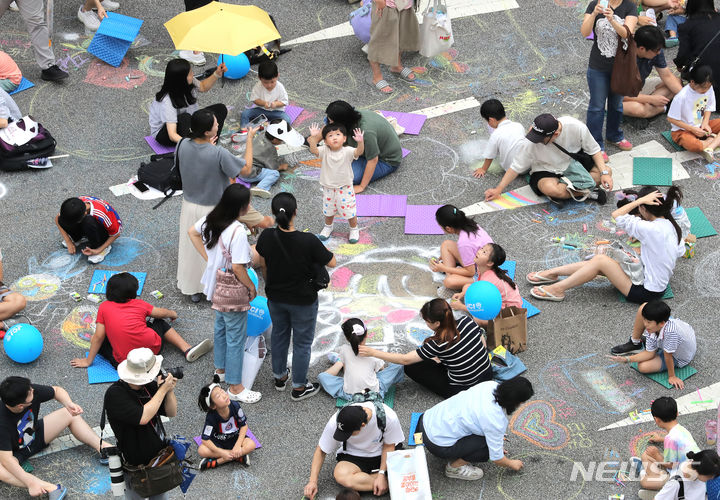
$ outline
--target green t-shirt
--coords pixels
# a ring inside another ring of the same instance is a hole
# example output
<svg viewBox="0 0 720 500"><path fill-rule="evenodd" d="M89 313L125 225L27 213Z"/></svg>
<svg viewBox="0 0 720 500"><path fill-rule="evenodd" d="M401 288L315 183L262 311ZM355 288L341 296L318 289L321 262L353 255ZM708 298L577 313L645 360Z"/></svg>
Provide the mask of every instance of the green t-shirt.
<svg viewBox="0 0 720 500"><path fill-rule="evenodd" d="M377 157L383 162L395 167L400 165L402 158L402 151L401 144L394 129L385 118L381 115L372 111L364 110L360 112L362 118L357 126L364 132L364 151L363 155L367 160L371 160ZM352 147L357 147L357 143L352 138L353 133L350 129L348 132L348 145Z"/></svg>

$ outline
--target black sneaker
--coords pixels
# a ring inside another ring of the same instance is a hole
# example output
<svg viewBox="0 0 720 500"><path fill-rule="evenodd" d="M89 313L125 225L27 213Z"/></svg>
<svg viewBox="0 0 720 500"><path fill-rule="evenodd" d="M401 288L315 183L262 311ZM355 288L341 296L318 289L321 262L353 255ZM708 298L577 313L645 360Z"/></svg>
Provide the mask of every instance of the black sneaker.
<svg viewBox="0 0 720 500"><path fill-rule="evenodd" d="M604 190L600 188L595 188L597 189L592 190L586 199L596 201L600 205L605 205L607 201L607 195Z"/></svg>
<svg viewBox="0 0 720 500"><path fill-rule="evenodd" d="M55 64L48 68L41 71L41 79L48 81L59 81L64 79L68 77L68 73L62 70Z"/></svg>
<svg viewBox="0 0 720 500"><path fill-rule="evenodd" d="M250 465L250 461L249 456L247 453L246 455L244 455L238 459L237 460L240 464L246 467L247 467Z"/></svg>
<svg viewBox="0 0 720 500"><path fill-rule="evenodd" d="M308 382L304 388L298 389L293 389L291 396L292 401L300 401L306 399L315 395L319 393L320 383L310 383Z"/></svg>
<svg viewBox="0 0 720 500"><path fill-rule="evenodd" d="M610 352L614 355L622 355L635 353L643 350L643 346L642 342L636 344L631 341L633 340L629 340L623 344L617 345L611 348Z"/></svg>
<svg viewBox="0 0 720 500"><path fill-rule="evenodd" d="M205 470L217 468L219 464L218 463L217 459L211 458L204 458L200 461L199 466L200 470Z"/></svg>
<svg viewBox="0 0 720 500"><path fill-rule="evenodd" d="M290 378L290 372L288 368L286 376L282 379L275 378L274 381L275 389L280 392L285 391L288 382Z"/></svg>

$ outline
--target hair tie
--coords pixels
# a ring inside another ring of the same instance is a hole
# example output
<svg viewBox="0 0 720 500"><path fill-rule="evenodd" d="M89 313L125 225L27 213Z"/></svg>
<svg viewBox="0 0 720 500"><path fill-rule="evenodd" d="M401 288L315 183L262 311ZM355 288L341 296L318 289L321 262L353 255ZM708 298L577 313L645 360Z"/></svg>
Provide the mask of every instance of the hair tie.
<svg viewBox="0 0 720 500"><path fill-rule="evenodd" d="M365 334L366 332L365 328L361 325L357 323L353 325L353 333L357 336L361 336Z"/></svg>
<svg viewBox="0 0 720 500"><path fill-rule="evenodd" d="M635 201L638 198L636 194L627 194L621 191L617 191L615 195L617 201L619 201L625 199L631 202Z"/></svg>
<svg viewBox="0 0 720 500"><path fill-rule="evenodd" d="M217 383L213 383L209 385L209 389L208 394L205 399L206 404L209 409L211 405L211 395L213 390L217 387L222 387Z"/></svg>
<svg viewBox="0 0 720 500"><path fill-rule="evenodd" d="M453 214L455 215L457 213L457 209L455 208L453 208Z"/></svg>
<svg viewBox="0 0 720 500"><path fill-rule="evenodd" d="M285 212L285 209L283 208L279 208L278 211L281 212Z"/></svg>

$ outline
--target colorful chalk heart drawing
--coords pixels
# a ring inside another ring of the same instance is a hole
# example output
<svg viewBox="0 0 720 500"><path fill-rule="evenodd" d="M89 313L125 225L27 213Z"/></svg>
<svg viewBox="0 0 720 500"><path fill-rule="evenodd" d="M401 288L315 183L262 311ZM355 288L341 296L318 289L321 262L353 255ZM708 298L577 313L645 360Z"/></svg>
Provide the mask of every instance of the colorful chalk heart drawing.
<svg viewBox="0 0 720 500"><path fill-rule="evenodd" d="M538 447L549 450L557 450L566 446L569 440L570 433L566 427L555 420L555 408L549 403L541 400L537 400L522 406L511 419L510 426L513 433L525 439Z"/></svg>
<svg viewBox="0 0 720 500"><path fill-rule="evenodd" d="M88 68L87 74L84 81L91 84L111 88L133 89L136 86L142 85L145 81L147 76L144 72L134 69L129 68L128 58L124 58L120 66L115 68L102 61L94 61Z"/></svg>

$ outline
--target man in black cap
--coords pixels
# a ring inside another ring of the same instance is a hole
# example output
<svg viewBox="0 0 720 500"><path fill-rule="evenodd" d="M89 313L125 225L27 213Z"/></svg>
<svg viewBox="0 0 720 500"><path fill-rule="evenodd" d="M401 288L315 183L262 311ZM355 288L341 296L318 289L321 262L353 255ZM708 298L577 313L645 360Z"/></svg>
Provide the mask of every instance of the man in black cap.
<svg viewBox="0 0 720 500"><path fill-rule="evenodd" d="M605 190L611 190L613 186L612 171L604 162L601 149L585 124L574 118L566 116L557 119L550 114L542 114L536 117L510 168L506 172L498 186L485 191L485 200L489 201L498 197L517 176L530 172L529 185L538 196L547 196L552 201L561 205L571 197L577 201L593 200L602 205L607 201Z"/></svg>
<svg viewBox="0 0 720 500"><path fill-rule="evenodd" d="M309 481L304 489L304 495L313 500L318 492L318 479L321 468L327 454L337 452L337 463L333 474L339 485L358 491L371 491L377 496L385 494L388 490L386 458L389 451L394 451L397 445L404 441L404 435L396 413L389 407L383 404L384 416L378 417L374 401L349 404L332 416L326 425L313 456Z"/></svg>

